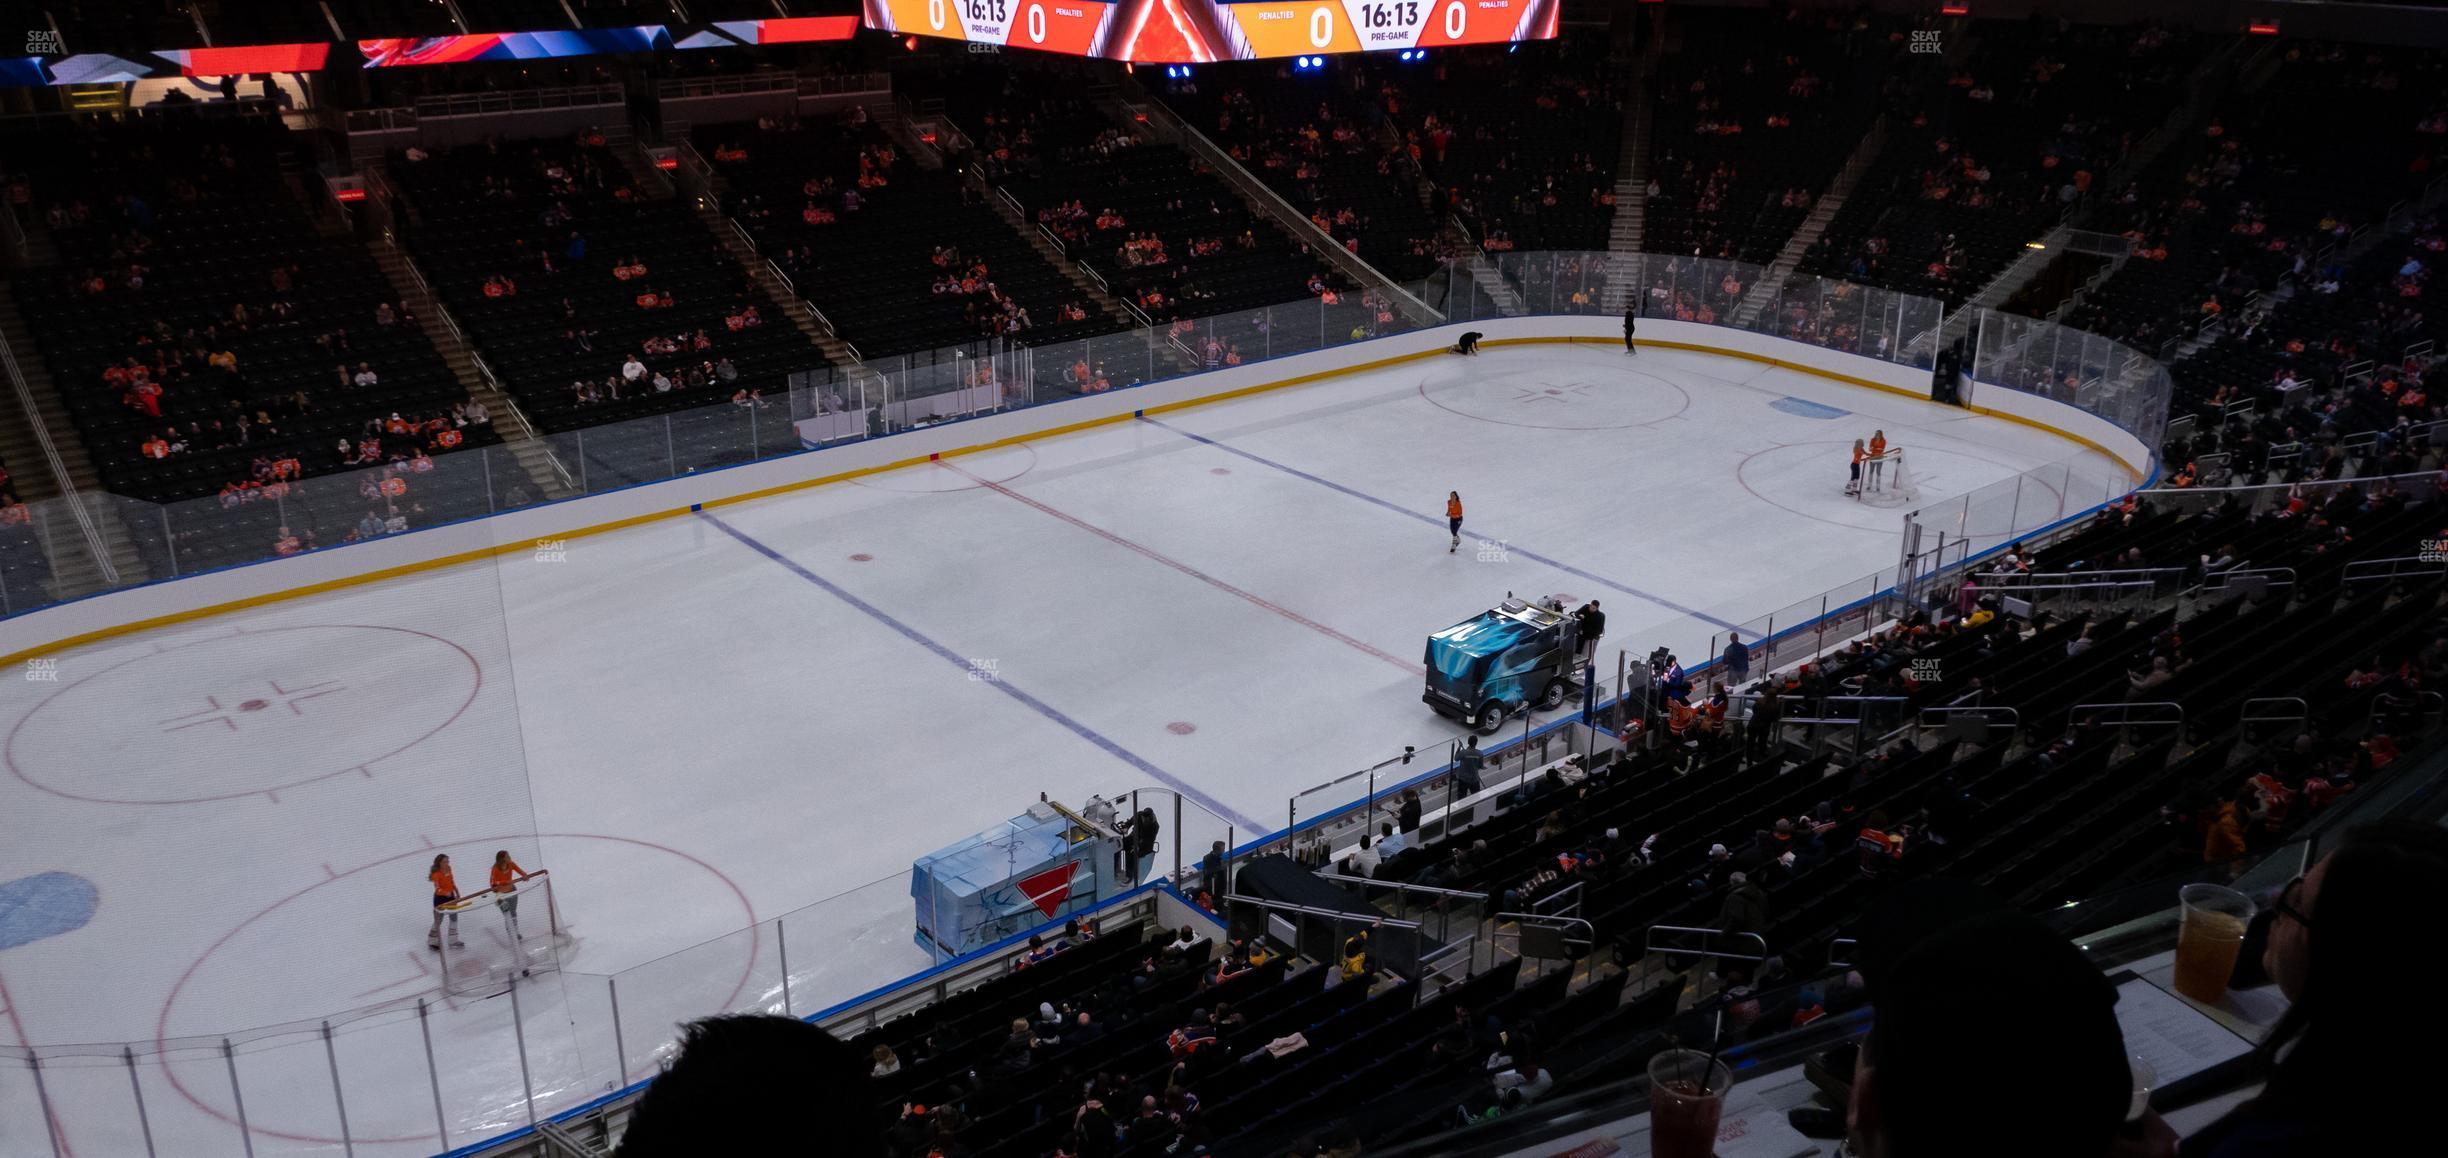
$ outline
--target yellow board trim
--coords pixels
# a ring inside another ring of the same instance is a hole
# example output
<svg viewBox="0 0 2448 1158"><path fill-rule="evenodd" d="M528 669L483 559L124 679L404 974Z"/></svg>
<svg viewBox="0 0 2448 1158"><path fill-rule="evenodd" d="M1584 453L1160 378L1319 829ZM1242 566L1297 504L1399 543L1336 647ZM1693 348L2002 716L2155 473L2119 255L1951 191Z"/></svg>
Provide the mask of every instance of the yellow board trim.
<svg viewBox="0 0 2448 1158"><path fill-rule="evenodd" d="M1435 347L1082 421L878 465L813 477L678 507L644 513L538 538L577 539L720 507L731 506L925 464L938 459L973 454L1134 420L1140 416L1175 412L1442 355L1451 347ZM470 550L95 629L1 656L0 666L9 666L117 637L535 549L533 538ZM1914 391L1854 376L1753 353L1679 341L1636 339L1636 345L1697 352L1752 361L1938 405ZM1972 412L2029 426L2071 441L2122 464L2121 459L2089 439L2022 416L1971 406ZM1482 340L1482 346L1613 343L1612 339L1576 337L1515 337Z"/></svg>

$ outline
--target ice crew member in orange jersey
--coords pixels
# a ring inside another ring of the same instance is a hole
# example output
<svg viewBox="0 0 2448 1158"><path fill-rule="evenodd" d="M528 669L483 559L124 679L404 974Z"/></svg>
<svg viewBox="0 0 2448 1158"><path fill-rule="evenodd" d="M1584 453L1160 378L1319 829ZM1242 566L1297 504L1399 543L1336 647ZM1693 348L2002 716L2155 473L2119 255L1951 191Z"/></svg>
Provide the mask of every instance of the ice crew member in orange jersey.
<svg viewBox="0 0 2448 1158"><path fill-rule="evenodd" d="M442 949L441 936L442 925L445 914L441 906L457 901L459 894L448 855L438 853L430 866L428 875L433 891L433 922L429 932L428 943L430 949ZM455 949L465 947L458 933L458 913L449 912L450 944Z"/></svg>
<svg viewBox="0 0 2448 1158"><path fill-rule="evenodd" d="M1844 492L1848 495L1857 495L1860 491L1863 462L1866 456L1864 444L1861 440L1856 440L1851 451L1850 480Z"/></svg>
<svg viewBox="0 0 2448 1158"><path fill-rule="evenodd" d="M496 896L496 904L503 914L510 935L514 943L522 939L517 920L518 896L515 889L515 882L528 879L532 875L515 863L508 850L498 850L489 872L491 890Z"/></svg>
<svg viewBox="0 0 2448 1158"><path fill-rule="evenodd" d="M1450 491L1446 511L1451 539L1448 553L1453 553L1459 549L1459 529L1463 522L1464 515L1462 502L1457 491Z"/></svg>

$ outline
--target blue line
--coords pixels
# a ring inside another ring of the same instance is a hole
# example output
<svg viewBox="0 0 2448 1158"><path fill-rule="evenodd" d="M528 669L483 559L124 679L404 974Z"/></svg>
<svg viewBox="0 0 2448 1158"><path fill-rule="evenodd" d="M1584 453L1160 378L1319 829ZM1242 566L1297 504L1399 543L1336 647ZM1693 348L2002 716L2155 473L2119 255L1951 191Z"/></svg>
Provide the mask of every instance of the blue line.
<svg viewBox="0 0 2448 1158"><path fill-rule="evenodd" d="M1210 797L1179 778L1009 682L1000 678L978 682L1012 697L1034 711L1236 825L1258 828L1258 823ZM970 661L879 608L823 578L713 514L700 511L697 516L758 553L965 672L971 669Z"/></svg>
<svg viewBox="0 0 2448 1158"><path fill-rule="evenodd" d="M1158 420L1141 416L1140 420L1197 442L1244 458L1284 473L1440 529L1445 525L1441 519L1415 511L1384 499ZM1610 589L1728 630L1735 630L1738 626L1661 597L1517 546L1501 536L1491 536L1504 544L1507 551Z"/></svg>

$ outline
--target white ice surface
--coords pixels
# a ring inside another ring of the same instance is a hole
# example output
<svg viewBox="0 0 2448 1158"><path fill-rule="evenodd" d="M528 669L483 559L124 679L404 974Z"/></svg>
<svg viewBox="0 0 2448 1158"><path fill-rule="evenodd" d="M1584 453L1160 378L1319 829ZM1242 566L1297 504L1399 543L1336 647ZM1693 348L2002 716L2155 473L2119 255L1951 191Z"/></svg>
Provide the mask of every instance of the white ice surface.
<svg viewBox="0 0 2448 1158"><path fill-rule="evenodd" d="M1608 651L1667 645L1696 661L1717 630L1894 564L1900 515L1844 498L1845 449L1876 426L1908 451L1925 506L2045 463L2071 462L2071 481L2026 499L2012 529L2037 527L2128 484L2123 468L2042 431L1740 360L1683 352L1540 346L1410 364L571 541L563 561L511 556L120 639L60 656L57 682L0 685L9 771L0 781L0 881L59 870L96 882L101 904L85 928L0 952L0 1045L136 1042L148 1125L162 1154L240 1152L224 1035L231 1035L256 1154L338 1153L340 1129L320 1019L388 1000L405 1005L333 1025L350 1130L360 1154L409 1155L439 1148L414 999L425 996L453 1145L527 1121L509 998L442 999L424 946L426 861L447 850L471 889L496 846L550 869L570 940L561 970L518 992L538 1112L551 1113L648 1074L671 1023L722 1009L781 1006L781 914L795 1010L803 1014L921 968L905 883L911 859L1021 812L1033 800L1170 785L1213 810L1165 837L1196 854L1230 822L1241 839L1281 826L1291 792L1458 733L1419 703L1423 637L1512 592L1604 601ZM46 1050L43 1077L70 1154L143 1153L128 1070L115 1043L75 1057ZM48 1155L30 1074L0 1063L0 1155ZM1465 497L1464 548L1449 554L1442 517L1448 489ZM608 977L616 977L626 1058L614 1051Z"/></svg>

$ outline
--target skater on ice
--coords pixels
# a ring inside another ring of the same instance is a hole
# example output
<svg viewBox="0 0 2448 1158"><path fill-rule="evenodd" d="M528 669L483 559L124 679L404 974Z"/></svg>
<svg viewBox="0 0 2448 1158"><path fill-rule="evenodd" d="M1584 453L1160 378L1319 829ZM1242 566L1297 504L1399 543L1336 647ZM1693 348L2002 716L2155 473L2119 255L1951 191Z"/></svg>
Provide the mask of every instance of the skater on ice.
<svg viewBox="0 0 2448 1158"><path fill-rule="evenodd" d="M445 914L443 906L456 902L459 896L448 854L437 854L429 870L429 880L432 884L434 912L428 939L429 948L437 951L442 948L441 933ZM450 945L454 948L465 947L458 933L458 914L451 911L448 915L450 926Z"/></svg>
<svg viewBox="0 0 2448 1158"><path fill-rule="evenodd" d="M503 914L512 942L522 941L517 922L518 897L515 884L533 876L516 863L507 850L498 850L490 870L490 891L496 894L496 905Z"/></svg>
<svg viewBox="0 0 2448 1158"><path fill-rule="evenodd" d="M1463 522L1463 505L1457 491L1450 491L1446 509L1450 535L1449 554L1458 551L1459 541L1459 529Z"/></svg>

